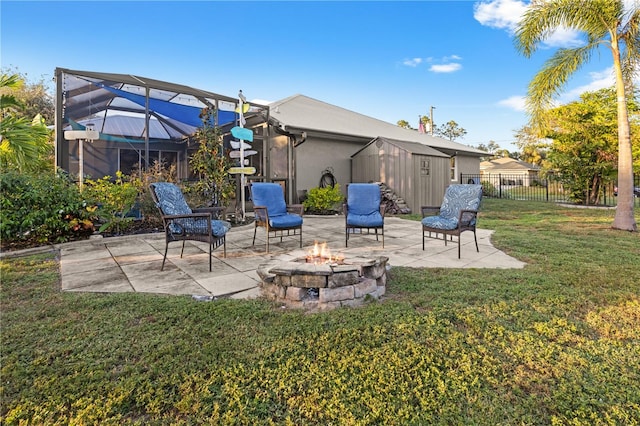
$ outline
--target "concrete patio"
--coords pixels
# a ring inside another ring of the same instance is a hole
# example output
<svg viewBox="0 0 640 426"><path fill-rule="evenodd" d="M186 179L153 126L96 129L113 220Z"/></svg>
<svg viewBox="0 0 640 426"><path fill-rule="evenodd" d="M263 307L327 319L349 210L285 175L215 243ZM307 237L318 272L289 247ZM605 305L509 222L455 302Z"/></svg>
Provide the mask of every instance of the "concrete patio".
<svg viewBox="0 0 640 426"><path fill-rule="evenodd" d="M298 237L284 238L282 242L271 240L269 254L265 254L265 232L263 228L258 229L255 246L252 246L254 224L232 228L227 235L227 254L225 259L222 248L214 250L213 271L208 270L207 243L187 242L184 255L180 258L181 243L170 244L164 271L160 271L165 246L163 233L93 239L59 245L62 282L62 291L91 292L134 292L179 295L192 295L213 297L254 298L260 295L258 284L260 280L256 272L259 265L279 256L291 255L303 257L313 246L315 242L326 242L333 254L358 255L381 255L389 258L388 265L421 268L523 268L526 264L511 257L493 247L490 240L491 230L478 229L477 233L480 252L476 252L472 232L465 232L462 237L462 259L457 256L457 241L449 241L446 247L442 239L426 239L426 250L422 251L422 234L419 222L392 217L385 217L385 247L371 235L354 235L350 237L349 247L345 248L344 216L305 216L303 228L303 249L299 248Z"/></svg>

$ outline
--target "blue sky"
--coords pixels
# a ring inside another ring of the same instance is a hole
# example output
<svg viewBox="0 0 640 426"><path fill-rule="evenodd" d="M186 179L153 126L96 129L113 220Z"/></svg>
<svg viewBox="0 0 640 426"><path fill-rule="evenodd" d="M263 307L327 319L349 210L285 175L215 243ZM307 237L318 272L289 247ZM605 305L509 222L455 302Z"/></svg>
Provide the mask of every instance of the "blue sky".
<svg viewBox="0 0 640 426"><path fill-rule="evenodd" d="M187 85L234 97L240 88L249 100L276 101L298 93L395 124L401 118L417 128L419 115L428 115L433 105L436 126L453 119L469 133L458 142L474 146L492 141L513 152L514 133L528 121L523 109L528 83L556 48L580 43L577 33L560 31L529 60L518 53L514 47L513 30L529 1L512 0L458 1L331 1L235 2L215 1L94 1L0 1L1 26L0 66L19 70L33 82L43 77L51 82L56 67L80 70L133 74ZM612 85L611 54L605 50L571 78L560 101L571 101L584 91ZM627 0L627 4L638 6L638 0Z"/></svg>

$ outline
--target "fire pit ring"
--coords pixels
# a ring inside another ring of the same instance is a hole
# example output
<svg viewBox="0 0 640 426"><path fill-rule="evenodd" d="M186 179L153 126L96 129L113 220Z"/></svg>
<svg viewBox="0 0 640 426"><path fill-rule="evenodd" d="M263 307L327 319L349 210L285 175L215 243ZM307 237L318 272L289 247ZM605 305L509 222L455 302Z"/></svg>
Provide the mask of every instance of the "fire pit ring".
<svg viewBox="0 0 640 426"><path fill-rule="evenodd" d="M318 311L331 309L343 306L359 306L368 300L377 300L385 294L386 288L388 258L383 256L366 257L362 256L344 257L338 261L332 260L326 263L313 263L308 261L308 256L284 255L269 261L259 266L257 272L261 279L260 287L264 296L269 299L281 302L287 307Z"/></svg>

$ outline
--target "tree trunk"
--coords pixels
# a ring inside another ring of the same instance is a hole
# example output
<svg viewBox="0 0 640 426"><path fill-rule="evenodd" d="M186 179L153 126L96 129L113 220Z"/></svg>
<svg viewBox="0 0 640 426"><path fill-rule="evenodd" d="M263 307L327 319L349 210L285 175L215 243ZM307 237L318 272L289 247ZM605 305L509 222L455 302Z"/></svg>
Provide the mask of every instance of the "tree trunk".
<svg viewBox="0 0 640 426"><path fill-rule="evenodd" d="M616 81L618 124L618 192L616 212L612 226L615 229L630 231L637 231L637 226L634 215L633 184L633 169L630 130L626 100L625 89L620 60L620 54L618 46L617 39L612 39L612 48Z"/></svg>

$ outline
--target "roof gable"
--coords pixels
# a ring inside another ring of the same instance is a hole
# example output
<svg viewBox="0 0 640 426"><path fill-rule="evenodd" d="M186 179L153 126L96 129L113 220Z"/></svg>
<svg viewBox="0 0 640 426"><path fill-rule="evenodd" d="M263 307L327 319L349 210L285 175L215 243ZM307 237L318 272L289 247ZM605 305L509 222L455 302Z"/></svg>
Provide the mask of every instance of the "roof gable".
<svg viewBox="0 0 640 426"><path fill-rule="evenodd" d="M480 163L480 169L483 170L538 170L539 166L529 163L518 160L508 157L502 157L504 158L499 158L488 161L484 161Z"/></svg>
<svg viewBox="0 0 640 426"><path fill-rule="evenodd" d="M372 144L381 141L394 146L406 152L413 154L424 155L434 157L444 157L449 158L450 156L424 144L413 142L402 141L390 139L382 137L376 137L361 149L351 156L352 158L358 155L362 151Z"/></svg>
<svg viewBox="0 0 640 426"><path fill-rule="evenodd" d="M313 131L372 139L379 136L393 140L418 143L438 149L463 152L481 156L487 153L453 141L421 133L415 130L402 128L396 125L299 94L289 97L269 104L271 117L278 121L287 130Z"/></svg>

